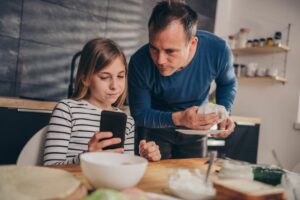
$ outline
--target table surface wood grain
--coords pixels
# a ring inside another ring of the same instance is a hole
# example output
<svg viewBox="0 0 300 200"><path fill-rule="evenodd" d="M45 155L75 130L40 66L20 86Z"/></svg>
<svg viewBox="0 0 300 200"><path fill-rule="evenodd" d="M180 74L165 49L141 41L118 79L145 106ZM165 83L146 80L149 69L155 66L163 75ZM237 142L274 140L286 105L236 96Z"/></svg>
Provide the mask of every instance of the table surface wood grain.
<svg viewBox="0 0 300 200"><path fill-rule="evenodd" d="M146 171L143 177L136 187L143 190L147 192L153 192L163 194L170 194L168 190L167 182L168 174L172 169L183 168L198 169L205 173L207 169L208 165L206 164L207 160L206 158L190 158L188 159L176 159L164 160L156 162L150 162ZM56 168L65 170L71 173L81 180L88 190L92 190L93 188L89 183L82 173L81 169L79 165L66 165L62 166L51 166L52 168ZM214 166L214 171L219 167Z"/></svg>

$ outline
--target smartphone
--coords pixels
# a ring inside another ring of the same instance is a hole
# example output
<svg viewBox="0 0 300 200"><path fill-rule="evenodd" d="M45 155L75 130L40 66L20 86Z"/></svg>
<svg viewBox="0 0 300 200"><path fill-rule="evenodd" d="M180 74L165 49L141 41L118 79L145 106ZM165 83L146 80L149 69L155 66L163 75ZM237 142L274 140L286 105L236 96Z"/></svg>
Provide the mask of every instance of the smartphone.
<svg viewBox="0 0 300 200"><path fill-rule="evenodd" d="M121 143L113 145L103 148L103 150L119 148L124 148L125 133L126 131L127 115L124 113L120 112L116 112L103 110L101 113L100 120L100 132L105 132L107 131L112 132L113 136L112 135L113 138L117 137L121 139Z"/></svg>

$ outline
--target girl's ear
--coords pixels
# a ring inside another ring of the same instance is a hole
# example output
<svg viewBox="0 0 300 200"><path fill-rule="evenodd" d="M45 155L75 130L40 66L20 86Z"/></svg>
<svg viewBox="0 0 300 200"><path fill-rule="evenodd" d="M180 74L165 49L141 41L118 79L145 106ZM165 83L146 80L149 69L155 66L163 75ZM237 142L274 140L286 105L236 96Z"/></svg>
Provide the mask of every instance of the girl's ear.
<svg viewBox="0 0 300 200"><path fill-rule="evenodd" d="M81 80L83 85L87 87L89 86L89 83L86 78L85 80L85 77L82 77Z"/></svg>

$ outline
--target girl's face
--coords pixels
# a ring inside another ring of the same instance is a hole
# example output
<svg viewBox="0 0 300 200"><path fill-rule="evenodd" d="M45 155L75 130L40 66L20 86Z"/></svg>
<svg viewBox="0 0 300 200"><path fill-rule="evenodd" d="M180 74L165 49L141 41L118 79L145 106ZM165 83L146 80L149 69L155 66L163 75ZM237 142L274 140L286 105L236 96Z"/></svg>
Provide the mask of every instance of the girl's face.
<svg viewBox="0 0 300 200"><path fill-rule="evenodd" d="M117 57L111 64L107 66L103 69L98 72L93 74L91 78L90 85L89 84L90 95L87 100L94 105L101 108L106 109L110 109L112 105L125 90L126 78L126 74L125 67L120 57Z"/></svg>

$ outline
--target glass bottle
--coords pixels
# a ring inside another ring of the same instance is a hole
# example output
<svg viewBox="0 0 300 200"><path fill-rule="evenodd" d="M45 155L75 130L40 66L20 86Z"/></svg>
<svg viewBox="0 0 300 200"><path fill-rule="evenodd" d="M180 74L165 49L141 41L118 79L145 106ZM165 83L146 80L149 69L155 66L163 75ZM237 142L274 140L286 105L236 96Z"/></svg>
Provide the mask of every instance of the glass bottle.
<svg viewBox="0 0 300 200"><path fill-rule="evenodd" d="M241 28L239 34L238 32L238 36L237 47L240 48L245 48L247 43L248 37L248 35L250 31L250 29L246 28Z"/></svg>
<svg viewBox="0 0 300 200"><path fill-rule="evenodd" d="M274 37L274 44L275 46L279 46L281 43L282 33L280 32L275 32Z"/></svg>
<svg viewBox="0 0 300 200"><path fill-rule="evenodd" d="M233 35L229 35L228 38L228 43L230 48L233 49L236 47L236 37Z"/></svg>

